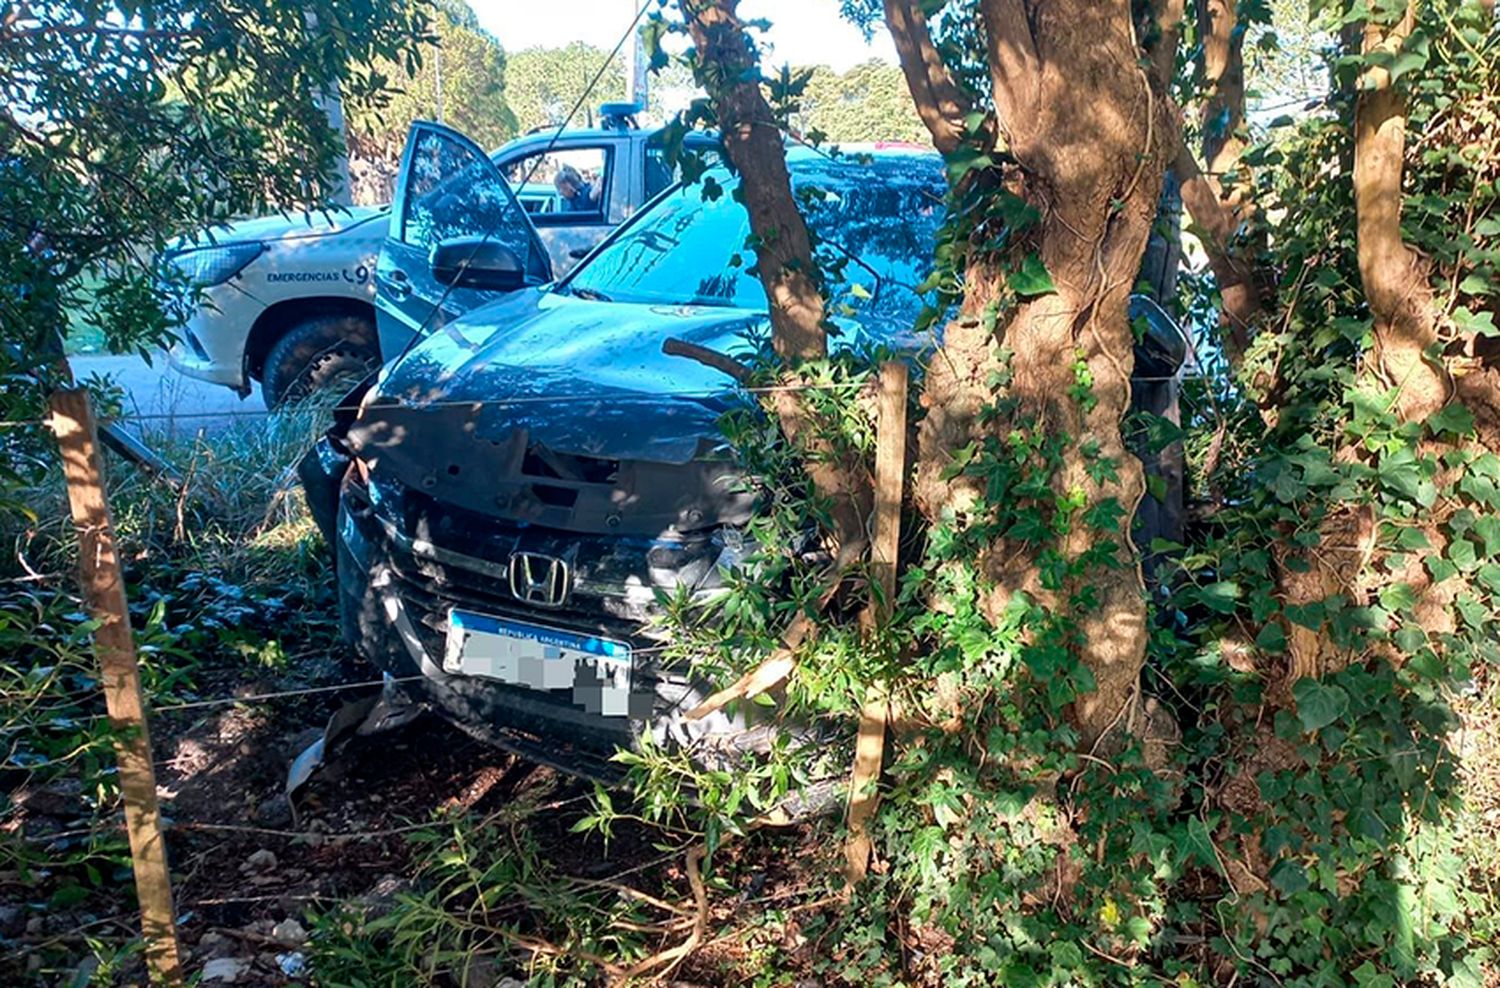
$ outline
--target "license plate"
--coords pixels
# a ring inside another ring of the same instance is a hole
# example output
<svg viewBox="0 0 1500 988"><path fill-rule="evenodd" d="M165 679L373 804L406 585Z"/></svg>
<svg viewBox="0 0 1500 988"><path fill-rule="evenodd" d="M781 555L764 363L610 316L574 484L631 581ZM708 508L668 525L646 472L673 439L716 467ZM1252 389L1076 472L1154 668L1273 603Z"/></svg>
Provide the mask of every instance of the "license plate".
<svg viewBox="0 0 1500 988"><path fill-rule="evenodd" d="M450 612L443 669L450 673L487 678L536 690L572 690L573 702L589 712L609 716L627 716L629 711L631 650L627 643L453 608Z"/></svg>

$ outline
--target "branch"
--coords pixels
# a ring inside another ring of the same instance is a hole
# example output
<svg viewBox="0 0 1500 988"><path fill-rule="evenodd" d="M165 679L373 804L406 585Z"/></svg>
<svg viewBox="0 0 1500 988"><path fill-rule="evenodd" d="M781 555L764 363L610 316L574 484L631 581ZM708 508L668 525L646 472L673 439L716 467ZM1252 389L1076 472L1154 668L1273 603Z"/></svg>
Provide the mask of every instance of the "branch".
<svg viewBox="0 0 1500 988"><path fill-rule="evenodd" d="M1240 134L1245 124L1245 90L1243 60L1243 30L1238 21L1238 0L1195 0L1204 78L1209 95L1202 109L1204 159L1210 174L1223 174L1233 168L1245 147Z"/></svg>
<svg viewBox="0 0 1500 988"><path fill-rule="evenodd" d="M1402 183L1406 149L1406 109L1403 95L1395 88L1388 69L1367 63L1356 102L1353 174L1358 265L1373 320L1377 362L1389 385L1399 388L1396 408L1403 422L1421 421L1440 409L1452 394L1453 382L1445 367L1428 357L1439 341L1428 262L1405 243L1401 229ZM1409 0L1404 16L1395 24L1384 28L1372 19L1365 23L1362 53L1399 52L1415 26L1415 0Z"/></svg>
<svg viewBox="0 0 1500 988"><path fill-rule="evenodd" d="M1001 127L1014 143L1015 133L1035 119L1036 103L1040 87L1040 57L1024 0L982 0L980 7L987 37L993 88L993 95Z"/></svg>
<svg viewBox="0 0 1500 988"><path fill-rule="evenodd" d="M1249 262L1242 255L1233 242L1241 220L1224 200L1218 182L1203 173L1190 149L1183 145L1173 163L1173 171L1179 183L1183 201L1204 248L1221 293L1223 321L1228 332L1226 340L1231 362L1237 363L1252 338L1254 319L1266 304L1261 287Z"/></svg>
<svg viewBox="0 0 1500 988"><path fill-rule="evenodd" d="M124 26L85 24L42 24L35 27L15 29L8 20L5 26L4 35L7 41L23 40L46 36L78 37L85 36L100 36L147 40L175 41L208 37L208 32L200 30L181 30L136 28Z"/></svg>
<svg viewBox="0 0 1500 988"><path fill-rule="evenodd" d="M903 73L920 118L931 133L935 148L946 155L961 145L965 130L965 117L972 107L959 89L934 44L919 0L884 0L885 21L894 43Z"/></svg>
<svg viewBox="0 0 1500 988"><path fill-rule="evenodd" d="M1151 69L1154 84L1159 92L1168 92L1175 68L1177 52L1181 38L1185 6L1185 0L1152 0L1151 7L1152 19L1158 31L1154 48L1150 49Z"/></svg>
<svg viewBox="0 0 1500 988"><path fill-rule="evenodd" d="M734 379L738 384L744 384L753 377L753 372L743 364L729 356L709 348L677 338L669 338L662 344L662 352L667 355L685 357L722 372Z"/></svg>

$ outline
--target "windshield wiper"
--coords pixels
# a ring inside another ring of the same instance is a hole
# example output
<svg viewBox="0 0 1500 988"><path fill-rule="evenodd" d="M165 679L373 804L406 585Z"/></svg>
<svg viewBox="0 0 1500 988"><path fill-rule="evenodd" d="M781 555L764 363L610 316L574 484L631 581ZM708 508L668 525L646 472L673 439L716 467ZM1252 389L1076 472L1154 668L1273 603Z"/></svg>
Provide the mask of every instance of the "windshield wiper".
<svg viewBox="0 0 1500 988"><path fill-rule="evenodd" d="M569 285L565 287L570 295L592 301L611 302L612 298L605 294L592 289L584 288Z"/></svg>

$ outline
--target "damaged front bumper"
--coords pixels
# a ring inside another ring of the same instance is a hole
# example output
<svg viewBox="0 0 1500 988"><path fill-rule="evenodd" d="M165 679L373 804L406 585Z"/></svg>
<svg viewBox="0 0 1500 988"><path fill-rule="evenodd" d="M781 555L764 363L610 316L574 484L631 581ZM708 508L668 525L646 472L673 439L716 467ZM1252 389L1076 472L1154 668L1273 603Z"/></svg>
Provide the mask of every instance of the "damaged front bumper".
<svg viewBox="0 0 1500 988"><path fill-rule="evenodd" d="M669 583L705 595L736 556L737 535L714 532L683 540L588 537L473 515L416 492L367 486L348 466L334 489L340 451L326 441L300 468L315 518L332 517L330 542L336 547L340 619L345 638L367 659L394 677L421 677L414 683L432 706L466 732L539 763L605 781L616 781L623 771L611 758L618 748L639 749L647 735L657 748L689 751L700 764L726 767L748 752L766 750L776 731L753 717L758 708L689 720L686 715L712 692L709 686L672 661L652 620L659 606L656 591ZM525 684L456 671L453 650L455 623L475 619L553 630L568 639L621 644L629 650L628 673L606 693L581 662L572 677L547 669ZM565 607L540 607L517 598L508 562L519 555L568 560L569 592Z"/></svg>

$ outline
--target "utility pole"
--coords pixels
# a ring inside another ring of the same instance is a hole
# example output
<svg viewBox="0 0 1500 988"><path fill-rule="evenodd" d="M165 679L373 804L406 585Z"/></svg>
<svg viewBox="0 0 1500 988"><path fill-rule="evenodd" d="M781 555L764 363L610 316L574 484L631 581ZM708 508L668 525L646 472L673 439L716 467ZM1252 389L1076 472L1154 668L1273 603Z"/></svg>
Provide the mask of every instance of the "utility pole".
<svg viewBox="0 0 1500 988"><path fill-rule="evenodd" d="M325 114L330 128L336 136L338 151L335 162L335 187L331 189L327 199L333 204L346 207L352 205L352 188L348 150L347 130L338 82L334 80L327 88L319 87L312 92L313 103ZM316 13L308 8L304 14L309 33L316 33L319 28Z"/></svg>
<svg viewBox="0 0 1500 988"><path fill-rule="evenodd" d="M645 111L648 101L648 75L649 61L646 56L642 31L638 27L631 42L626 46L625 85L625 102L634 105ZM635 0L626 0L632 17L636 16L637 7Z"/></svg>

